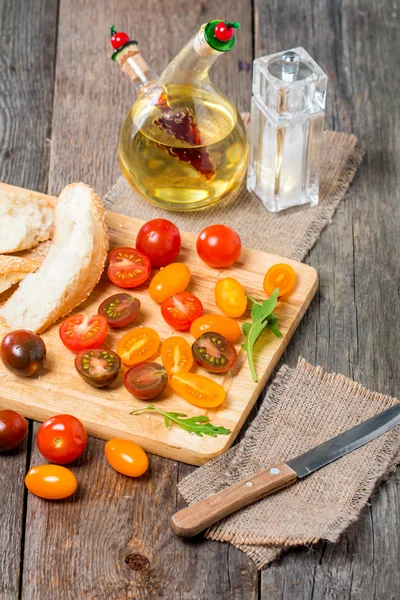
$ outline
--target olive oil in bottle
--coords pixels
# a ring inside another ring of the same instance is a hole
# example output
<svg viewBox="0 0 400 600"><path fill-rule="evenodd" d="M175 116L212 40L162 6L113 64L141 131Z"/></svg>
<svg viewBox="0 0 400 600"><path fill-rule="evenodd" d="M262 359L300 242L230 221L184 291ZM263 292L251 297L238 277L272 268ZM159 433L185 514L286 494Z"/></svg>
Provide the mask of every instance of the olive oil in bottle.
<svg viewBox="0 0 400 600"><path fill-rule="evenodd" d="M135 84L138 90L138 98L127 115L120 134L119 145L119 159L123 173L130 184L150 201L163 208L171 210L195 210L205 208L216 203L239 183L246 170L248 145L245 127L236 109L216 88L209 79L208 71L218 57L235 45L235 32L240 24L220 21L212 21L203 26L167 67L160 78L155 77L138 49L137 42L129 40L120 48L116 48L113 56Z"/></svg>

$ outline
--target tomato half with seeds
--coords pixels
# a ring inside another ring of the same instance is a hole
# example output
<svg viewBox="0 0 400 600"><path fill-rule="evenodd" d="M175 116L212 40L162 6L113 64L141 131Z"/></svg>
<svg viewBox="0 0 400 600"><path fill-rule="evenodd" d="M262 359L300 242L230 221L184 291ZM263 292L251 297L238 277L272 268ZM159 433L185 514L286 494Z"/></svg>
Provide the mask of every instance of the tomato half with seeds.
<svg viewBox="0 0 400 600"><path fill-rule="evenodd" d="M218 307L229 317L240 317L245 311L247 307L247 298L243 287L238 280L228 277L220 280L216 283L215 290L215 300Z"/></svg>
<svg viewBox="0 0 400 600"><path fill-rule="evenodd" d="M72 415L63 414L51 417L40 426L37 437L37 443L40 453L48 460L54 463L63 465L72 462L82 455L87 445L87 435L86 430L81 421Z"/></svg>
<svg viewBox="0 0 400 600"><path fill-rule="evenodd" d="M161 312L164 319L170 326L177 330L182 331L188 330L193 322L195 320L203 314L203 307L201 301L194 295L187 292L180 292L169 298L164 301L161 306Z"/></svg>
<svg viewBox="0 0 400 600"><path fill-rule="evenodd" d="M241 330L239 324L233 319L224 315L214 314L205 314L194 321L190 329L190 333L196 338L207 332L214 332L219 334L226 338L229 341L233 343L237 341L241 335Z"/></svg>
<svg viewBox="0 0 400 600"><path fill-rule="evenodd" d="M282 263L274 265L268 270L265 276L263 284L264 290L269 297L277 287L279 290L278 296L280 297L289 294L293 289L296 283L296 273L291 265Z"/></svg>
<svg viewBox="0 0 400 600"><path fill-rule="evenodd" d="M151 272L151 264L149 258L141 252L135 249L128 247L120 247L112 249L108 256L108 263L107 274L112 283L117 286L124 288L133 288L139 286L147 280Z"/></svg>
<svg viewBox="0 0 400 600"><path fill-rule="evenodd" d="M108 325L105 317L98 315L88 317L87 315L79 313L67 318L61 325L59 329L59 335L64 345L72 351L77 353L86 349L99 348L104 342L108 333Z"/></svg>
<svg viewBox="0 0 400 600"><path fill-rule="evenodd" d="M101 303L98 310L98 314L105 317L109 325L113 328L120 328L132 323L138 315L140 308L140 301L129 293L120 293L109 297Z"/></svg>
<svg viewBox="0 0 400 600"><path fill-rule="evenodd" d="M161 360L168 374L175 374L181 372L189 372L193 364L193 357L190 345L185 338L178 336L171 336L164 341L161 348Z"/></svg>
<svg viewBox="0 0 400 600"><path fill-rule="evenodd" d="M153 399L160 395L166 388L168 381L168 376L165 368L161 365L155 362L144 362L132 367L125 373L124 384L127 390L138 399L143 400L148 400Z"/></svg>
<svg viewBox="0 0 400 600"><path fill-rule="evenodd" d="M202 375L190 373L180 373L172 375L170 381L170 385L175 392L189 403L198 407L205 408L213 408L219 406L224 402L226 395L224 388L219 384L208 377Z"/></svg>
<svg viewBox="0 0 400 600"><path fill-rule="evenodd" d="M116 352L126 366L132 366L146 361L156 353L160 344L160 338L157 332L153 328L140 327L132 330L125 334L119 341L117 345Z"/></svg>
<svg viewBox="0 0 400 600"><path fill-rule="evenodd" d="M194 358L197 364L211 373L223 373L228 372L235 363L237 359L237 353L235 348L225 337L213 332L208 332L196 339L192 346L192 350Z"/></svg>
<svg viewBox="0 0 400 600"><path fill-rule="evenodd" d="M152 280L149 287L149 293L151 298L158 303L160 303L176 294L185 290L189 283L190 279L190 270L184 263L171 263L159 271Z"/></svg>
<svg viewBox="0 0 400 600"><path fill-rule="evenodd" d="M126 476L132 477L136 477L140 476L146 472L148 468L148 459L146 454L140 446L134 442L129 440L125 440L117 438L113 438L105 444L105 453L110 466L118 472Z"/></svg>
<svg viewBox="0 0 400 600"><path fill-rule="evenodd" d="M75 367L79 375L83 378L85 382L96 388L101 388L109 385L115 381L121 367L121 358L114 352L105 348L97 349L85 350L77 354L75 358Z"/></svg>
<svg viewBox="0 0 400 600"><path fill-rule="evenodd" d="M25 478L25 485L30 492L42 498L50 500L58 500L66 498L73 494L77 488L78 484L75 475L68 469L62 466L56 465L42 465L40 466L32 467L28 472Z"/></svg>

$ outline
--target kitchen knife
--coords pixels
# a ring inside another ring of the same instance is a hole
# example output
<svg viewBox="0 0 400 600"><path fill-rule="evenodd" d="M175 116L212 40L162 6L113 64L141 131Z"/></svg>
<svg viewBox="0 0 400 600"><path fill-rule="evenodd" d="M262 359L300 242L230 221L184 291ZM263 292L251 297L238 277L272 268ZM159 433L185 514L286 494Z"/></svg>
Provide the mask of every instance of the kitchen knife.
<svg viewBox="0 0 400 600"><path fill-rule="evenodd" d="M194 536L223 518L261 498L284 488L367 443L388 431L400 423L400 402L394 406L316 447L290 460L275 465L265 470L232 485L176 513L171 519L171 529L177 535L184 537L190 537Z"/></svg>

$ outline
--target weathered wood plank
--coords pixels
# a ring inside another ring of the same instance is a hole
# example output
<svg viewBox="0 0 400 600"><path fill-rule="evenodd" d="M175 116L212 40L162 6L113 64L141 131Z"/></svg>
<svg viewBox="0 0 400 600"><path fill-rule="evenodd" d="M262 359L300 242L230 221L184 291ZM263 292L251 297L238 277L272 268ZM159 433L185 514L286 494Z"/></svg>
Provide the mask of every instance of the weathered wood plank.
<svg viewBox="0 0 400 600"><path fill-rule="evenodd" d="M53 92L53 79L57 10L57 2L53 0L39 0L33 4L18 0L0 0L0 11L2 26L0 44L0 180L46 192L48 173L49 149ZM15 451L0 456L0 600L13 600L18 598L19 589L21 554L24 535L24 479L28 457L28 443L27 441ZM0 407L6 407L6 402L0 398Z"/></svg>
<svg viewBox="0 0 400 600"><path fill-rule="evenodd" d="M73 600L77 598L117 600L149 598L182 599L256 599L259 578L252 562L229 545L198 541L185 542L173 536L169 529L169 517L184 505L176 489L177 482L191 468L154 456L150 456L150 472L140 480L134 481L115 474L106 464L102 442L90 438L87 455L73 468L80 482L80 491L74 500L50 504L30 495L28 499L23 591L22 597L31 600ZM116 146L120 126L134 96L130 82L120 75L118 67L108 59L108 27L112 23L138 37L144 52L160 70L184 44L190 34L205 21L220 15L241 21L243 27L237 49L221 59L213 74L242 110L247 107L250 94L250 73L238 70L238 58L250 63L252 59L252 24L251 1L203 1L189 5L183 0L172 0L166 4L153 0L133 3L125 0L113 4L79 0L61 0L60 9L50 177L49 185L51 193L57 193L65 183L81 179L91 184L102 195L120 174L116 156ZM40 457L34 449L31 464L39 463Z"/></svg>
<svg viewBox="0 0 400 600"><path fill-rule="evenodd" d="M319 270L321 288L282 360L294 365L299 355L330 370L344 373L372 389L398 396L400 386L399 359L399 258L400 210L397 161L392 158L399 154L399 122L396 104L400 92L395 63L398 16L392 2L339 2L265 2L258 0L256 7L256 56L302 44L328 74L327 127L354 132L368 152L353 186L330 226L310 254L309 263ZM359 521L335 545L319 544L314 548L291 551L262 574L261 597L266 600L281 598L288 600L343 598L362 600L395 598L400 596L398 523L400 518L400 505L398 493L399 473L381 488L377 496L363 512Z"/></svg>

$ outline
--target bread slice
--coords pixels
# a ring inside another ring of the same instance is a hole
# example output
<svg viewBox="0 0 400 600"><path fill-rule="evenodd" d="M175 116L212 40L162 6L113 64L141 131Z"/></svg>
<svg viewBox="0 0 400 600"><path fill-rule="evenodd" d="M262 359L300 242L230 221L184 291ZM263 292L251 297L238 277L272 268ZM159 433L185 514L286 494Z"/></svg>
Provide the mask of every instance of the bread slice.
<svg viewBox="0 0 400 600"><path fill-rule="evenodd" d="M36 271L40 264L38 261L27 257L21 257L6 255L0 255L0 295L15 284L19 282L30 273Z"/></svg>
<svg viewBox="0 0 400 600"><path fill-rule="evenodd" d="M33 192L21 190L15 193L11 193L0 189L0 254L18 252L36 246L39 242L47 240L51 237L53 228L54 205L51 200Z"/></svg>
<svg viewBox="0 0 400 600"><path fill-rule="evenodd" d="M108 230L105 217L105 210L101 201L90 187L82 183L75 183L67 186L62 190L55 211L55 231L52 244L45 259L37 271L27 276L16 291L0 310L0 314L11 328L23 328L42 333L57 319L68 314L88 297L100 278L106 261L109 244Z"/></svg>

